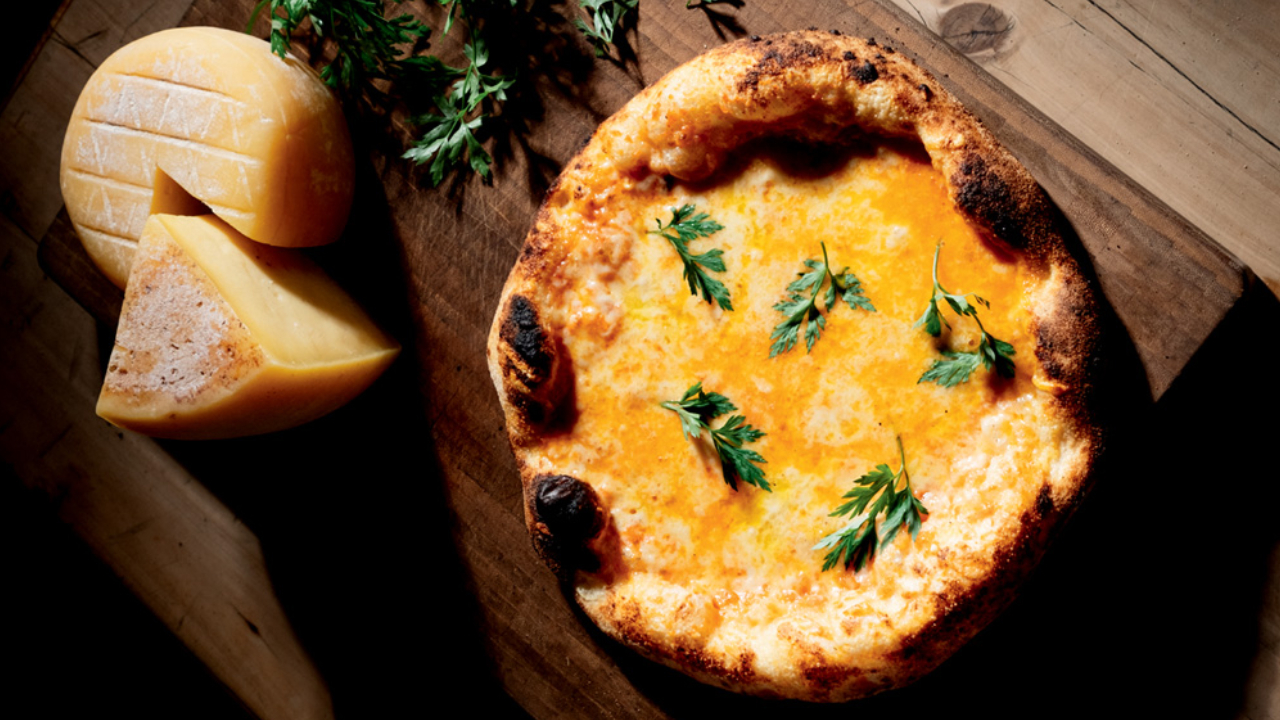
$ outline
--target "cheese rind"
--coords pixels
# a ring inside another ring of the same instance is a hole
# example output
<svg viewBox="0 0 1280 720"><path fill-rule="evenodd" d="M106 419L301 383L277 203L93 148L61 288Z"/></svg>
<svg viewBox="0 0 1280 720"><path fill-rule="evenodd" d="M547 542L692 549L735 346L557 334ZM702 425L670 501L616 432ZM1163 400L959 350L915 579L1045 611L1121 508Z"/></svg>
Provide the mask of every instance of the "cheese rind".
<svg viewBox="0 0 1280 720"><path fill-rule="evenodd" d="M69 215L92 259L115 284L124 287L134 247L149 214L153 211L153 197L160 189L172 196L175 185L245 235L259 242L284 247L316 246L336 240L345 226L353 195L354 157L340 105L312 70L292 57L283 59L272 54L266 41L219 28L193 27L168 30L139 39L112 54L89 79L76 104L65 137L61 162L61 184ZM158 187L160 174L173 182Z"/></svg>
<svg viewBox="0 0 1280 720"><path fill-rule="evenodd" d="M115 425L162 438L205 439L259 434L296 426L324 415L351 400L375 380L398 354L399 346L378 329L350 297L299 252L255 244L216 217L154 216L147 222L129 280L117 336L96 411Z"/></svg>

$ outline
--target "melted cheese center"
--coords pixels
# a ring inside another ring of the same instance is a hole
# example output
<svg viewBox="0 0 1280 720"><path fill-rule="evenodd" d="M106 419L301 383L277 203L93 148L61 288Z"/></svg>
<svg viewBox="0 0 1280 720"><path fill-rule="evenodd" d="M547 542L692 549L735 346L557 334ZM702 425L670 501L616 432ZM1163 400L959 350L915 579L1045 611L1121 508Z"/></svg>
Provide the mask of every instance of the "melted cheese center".
<svg viewBox="0 0 1280 720"><path fill-rule="evenodd" d="M552 304L574 367L577 416L569 431L549 438L528 457L538 471L568 473L593 485L611 514L596 549L605 563L597 575L579 574L579 595L589 607L603 586L637 599L652 617L669 616L671 638L710 647L771 625L779 637L798 632L873 636L892 627L909 630L928 620L925 605L959 578L978 577L992 562L979 549L1014 526L1058 457L1062 431L1042 423L1048 399L1030 380L1036 367L1025 296L1045 278L985 242L953 209L941 179L921 152L899 146L882 146L798 167L767 151L755 152L707 186L667 185L644 181L604 201L586 196L560 209L590 236L561 267ZM828 517L857 478L881 463L899 467L895 437L901 437L913 488L930 512L914 544L905 531L864 571L821 570L825 553L813 545L850 519ZM707 441L685 439L677 415L659 406L698 382L727 396L765 437L749 446L764 455L772 493L741 483L735 492L723 482L718 456ZM914 326L932 293L932 255L942 240L939 280L951 292L976 293L992 303L979 314L988 331L1016 347L1017 376L1005 381L980 368L966 384L951 388L916 381L944 349L975 350L980 336L975 322L941 308L952 329L936 340ZM771 332L784 316L774 308L809 257L821 260L824 242L834 269L848 268L860 279L875 313L837 303L812 351L806 353L803 332L795 349L770 359ZM727 271L714 275L728 286L735 310L728 313L689 294L678 255L665 239L647 232L688 202L724 225L722 232L690 243L694 253L722 247Z"/></svg>

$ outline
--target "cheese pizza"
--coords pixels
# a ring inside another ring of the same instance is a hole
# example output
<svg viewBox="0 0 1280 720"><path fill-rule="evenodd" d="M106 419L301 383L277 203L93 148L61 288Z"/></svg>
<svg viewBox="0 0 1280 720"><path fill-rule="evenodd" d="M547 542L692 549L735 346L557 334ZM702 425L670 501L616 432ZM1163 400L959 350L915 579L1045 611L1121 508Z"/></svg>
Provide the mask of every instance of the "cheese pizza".
<svg viewBox="0 0 1280 720"><path fill-rule="evenodd" d="M487 351L523 483L527 519L535 546L592 621L624 644L710 684L762 696L839 702L907 684L937 666L997 615L1085 492L1102 440L1093 408L1100 328L1095 293L1063 238L1065 224L1030 175L933 77L888 47L836 34L801 32L734 42L679 66L604 122L550 190L502 294Z"/></svg>

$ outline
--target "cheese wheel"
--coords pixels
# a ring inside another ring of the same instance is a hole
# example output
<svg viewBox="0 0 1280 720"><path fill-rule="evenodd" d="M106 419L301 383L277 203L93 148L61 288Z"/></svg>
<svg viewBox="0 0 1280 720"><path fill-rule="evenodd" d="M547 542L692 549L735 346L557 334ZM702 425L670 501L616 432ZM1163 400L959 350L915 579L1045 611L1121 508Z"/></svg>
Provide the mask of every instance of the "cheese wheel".
<svg viewBox="0 0 1280 720"><path fill-rule="evenodd" d="M256 244L213 215L195 216L152 215L146 222L130 275L117 334L97 408L98 415L118 426L159 437L194 439L242 436L284 429L318 418L352 399L374 381L398 354L399 346L375 326L355 302L300 251Z"/></svg>
<svg viewBox="0 0 1280 720"><path fill-rule="evenodd" d="M296 59L274 56L267 42L235 31L203 26L162 31L137 40L112 54L93 74L77 100L65 137L61 160L61 187L68 214L91 258L114 283L124 288L137 241L151 212L212 212L249 238L265 244L288 247L315 246L336 240L345 226L352 200L354 163L350 137L338 102L315 73Z"/></svg>

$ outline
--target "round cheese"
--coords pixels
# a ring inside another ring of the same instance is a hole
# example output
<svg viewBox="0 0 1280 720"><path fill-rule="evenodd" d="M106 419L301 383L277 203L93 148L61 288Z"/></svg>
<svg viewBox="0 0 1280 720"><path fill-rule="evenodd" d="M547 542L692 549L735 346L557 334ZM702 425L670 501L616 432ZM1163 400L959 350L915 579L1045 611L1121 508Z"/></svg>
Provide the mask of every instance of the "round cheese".
<svg viewBox="0 0 1280 720"><path fill-rule="evenodd" d="M71 221L94 262L119 287L125 286L138 239L149 214L212 212L247 237L270 245L293 247L322 245L338 239L347 221L353 193L353 152L345 121L335 97L312 70L294 58L275 57L265 41L223 28L193 27L168 30L141 38L112 54L89 79L77 102L65 137L61 161L61 187Z"/></svg>

